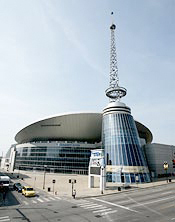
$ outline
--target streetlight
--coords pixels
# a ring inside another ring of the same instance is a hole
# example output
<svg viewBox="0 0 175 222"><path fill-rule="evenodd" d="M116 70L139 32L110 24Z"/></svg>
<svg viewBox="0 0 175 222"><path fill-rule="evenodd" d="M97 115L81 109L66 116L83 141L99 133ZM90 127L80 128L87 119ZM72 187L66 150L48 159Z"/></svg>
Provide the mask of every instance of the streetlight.
<svg viewBox="0 0 175 222"><path fill-rule="evenodd" d="M166 176L167 182L168 184L168 180L167 171L169 166L167 162L165 160L164 162L164 166L163 164L164 168L165 172L166 170Z"/></svg>
<svg viewBox="0 0 175 222"><path fill-rule="evenodd" d="M74 179L69 179L69 183L73 184L72 185L72 197L76 198L75 197L76 194L74 188L74 183L76 183L76 180Z"/></svg>
<svg viewBox="0 0 175 222"><path fill-rule="evenodd" d="M105 183L106 179L105 178L105 166L101 166L100 169L100 190L102 195L104 193L105 185L106 187Z"/></svg>
<svg viewBox="0 0 175 222"><path fill-rule="evenodd" d="M17 178L21 177L19 176L20 174L20 165L18 165L18 173Z"/></svg>
<svg viewBox="0 0 175 222"><path fill-rule="evenodd" d="M43 185L43 189L45 189L45 181L46 171L47 165L44 165L44 174Z"/></svg>

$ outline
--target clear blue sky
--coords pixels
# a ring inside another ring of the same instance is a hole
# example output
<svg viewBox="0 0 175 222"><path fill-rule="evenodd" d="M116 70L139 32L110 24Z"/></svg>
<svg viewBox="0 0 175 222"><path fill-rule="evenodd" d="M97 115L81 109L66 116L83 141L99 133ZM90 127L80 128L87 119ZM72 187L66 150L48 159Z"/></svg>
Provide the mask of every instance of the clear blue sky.
<svg viewBox="0 0 175 222"><path fill-rule="evenodd" d="M133 118L146 125L152 131L154 138L153 142L175 145L175 35L175 0L169 0L54 0L1 0L0 5L0 111L0 154L7 151L11 144L15 143L14 138L17 132L30 123L48 116L64 112L81 111L92 111L101 112L108 103L108 99L104 92L109 83L109 65L110 37L111 11L114 11L114 19L117 26L117 50L120 85L127 88L128 94L122 101L131 107Z"/></svg>

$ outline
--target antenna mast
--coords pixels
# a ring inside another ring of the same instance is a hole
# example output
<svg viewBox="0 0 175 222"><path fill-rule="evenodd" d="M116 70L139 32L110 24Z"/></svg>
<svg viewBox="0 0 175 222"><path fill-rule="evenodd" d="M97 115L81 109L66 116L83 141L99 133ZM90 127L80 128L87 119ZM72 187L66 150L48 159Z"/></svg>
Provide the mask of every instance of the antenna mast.
<svg viewBox="0 0 175 222"><path fill-rule="evenodd" d="M120 101L120 98L124 97L126 95L127 91L125 88L119 86L118 68L117 63L116 42L115 44L115 32L116 26L112 21L112 25L110 26L111 34L111 41L110 58L110 81L109 88L105 91L106 95L106 96L110 98L110 102ZM110 14L113 15L113 12Z"/></svg>

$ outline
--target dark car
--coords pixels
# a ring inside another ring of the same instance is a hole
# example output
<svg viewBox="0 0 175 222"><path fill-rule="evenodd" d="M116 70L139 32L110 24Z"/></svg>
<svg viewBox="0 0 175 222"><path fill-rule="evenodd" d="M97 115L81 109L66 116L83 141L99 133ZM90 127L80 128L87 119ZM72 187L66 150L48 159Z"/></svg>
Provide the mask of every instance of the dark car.
<svg viewBox="0 0 175 222"><path fill-rule="evenodd" d="M15 183L13 186L14 190L19 191L17 192L22 192L22 190L23 186L19 183Z"/></svg>

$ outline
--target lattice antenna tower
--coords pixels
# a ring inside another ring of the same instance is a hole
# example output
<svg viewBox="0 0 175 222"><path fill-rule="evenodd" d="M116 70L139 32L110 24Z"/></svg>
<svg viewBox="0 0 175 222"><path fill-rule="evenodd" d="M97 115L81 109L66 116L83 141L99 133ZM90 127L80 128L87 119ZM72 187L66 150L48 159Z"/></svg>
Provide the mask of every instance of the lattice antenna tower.
<svg viewBox="0 0 175 222"><path fill-rule="evenodd" d="M120 99L126 95L127 91L125 88L119 86L118 68L117 63L116 42L115 44L115 32L116 26L113 21L111 27L110 25L111 35L111 41L110 58L110 79L109 88L104 92L106 92L106 96L110 98L110 102L120 101ZM113 12L111 14L113 17Z"/></svg>

